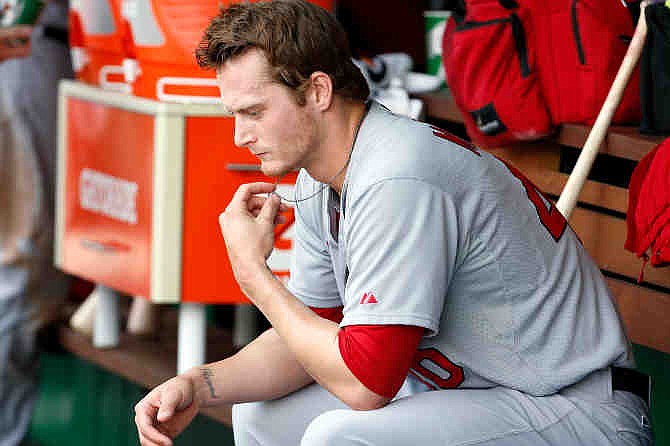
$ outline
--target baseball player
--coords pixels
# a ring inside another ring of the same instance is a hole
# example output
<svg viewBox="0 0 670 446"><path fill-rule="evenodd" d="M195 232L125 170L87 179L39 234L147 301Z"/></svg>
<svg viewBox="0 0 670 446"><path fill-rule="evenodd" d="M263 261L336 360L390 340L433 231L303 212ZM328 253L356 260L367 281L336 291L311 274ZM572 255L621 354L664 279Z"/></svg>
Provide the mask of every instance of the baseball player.
<svg viewBox="0 0 670 446"><path fill-rule="evenodd" d="M187 371L155 388L136 405L136 421L142 445L169 445L202 407L232 402L234 431L237 445L651 445L646 380L635 372L630 346L601 274L563 217L522 174L494 157L434 127L392 114L377 103L366 103L367 87L351 62L344 33L328 13L301 0L232 5L212 21L197 53L201 66L216 68L223 104L235 118L235 142L259 157L263 173L274 177L301 168L296 186L294 255L288 287L273 275L265 263L273 248L273 230L285 208L271 183L243 184L219 219L236 279L244 292L274 326L233 357Z"/></svg>

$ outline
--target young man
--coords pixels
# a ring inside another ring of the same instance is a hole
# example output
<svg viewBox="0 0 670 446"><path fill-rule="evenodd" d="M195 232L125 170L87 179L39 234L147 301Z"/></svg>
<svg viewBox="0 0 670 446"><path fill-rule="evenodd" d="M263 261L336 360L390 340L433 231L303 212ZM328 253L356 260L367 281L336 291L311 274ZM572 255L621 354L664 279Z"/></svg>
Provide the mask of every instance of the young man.
<svg viewBox="0 0 670 446"><path fill-rule="evenodd" d="M142 445L169 445L202 407L231 402L237 445L388 445L651 444L645 393L633 391L631 350L601 274L559 212L514 168L436 128L391 114L377 103L366 104L367 88L351 62L344 32L328 13L302 1L276 1L230 6L213 20L197 53L200 65L216 69L224 105L235 119L235 142L258 156L264 174L278 176L302 168L296 186L296 228L291 278L287 287L270 272L265 262L273 247L273 230L283 206L274 191L274 184L258 183L241 186L219 220L238 284L274 326L233 357L186 372L153 389L136 407L136 421Z"/></svg>

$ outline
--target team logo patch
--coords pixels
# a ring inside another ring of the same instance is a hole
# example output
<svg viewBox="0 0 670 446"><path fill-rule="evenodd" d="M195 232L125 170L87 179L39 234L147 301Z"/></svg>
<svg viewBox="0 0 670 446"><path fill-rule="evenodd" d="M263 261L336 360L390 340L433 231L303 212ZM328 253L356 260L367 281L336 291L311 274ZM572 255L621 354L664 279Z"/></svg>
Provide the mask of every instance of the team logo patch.
<svg viewBox="0 0 670 446"><path fill-rule="evenodd" d="M362 298L360 302L360 304L373 304L378 303L378 302L373 293L369 292L371 293L365 293Z"/></svg>

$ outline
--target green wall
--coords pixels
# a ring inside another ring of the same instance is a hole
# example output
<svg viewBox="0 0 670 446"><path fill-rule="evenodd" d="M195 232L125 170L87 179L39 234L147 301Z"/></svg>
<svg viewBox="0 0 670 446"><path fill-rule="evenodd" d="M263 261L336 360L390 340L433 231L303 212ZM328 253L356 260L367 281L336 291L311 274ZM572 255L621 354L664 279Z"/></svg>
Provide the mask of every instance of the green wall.
<svg viewBox="0 0 670 446"><path fill-rule="evenodd" d="M69 354L42 354L40 394L30 431L28 446L121 446L138 444L134 422L133 406L146 391L142 388ZM635 354L640 370L653 376L654 380L652 416L657 446L670 446L670 356L648 348L635 345ZM198 416L194 422L176 441L177 446L200 444L211 444L212 439L216 439L217 446L233 445L232 430L204 416Z"/></svg>

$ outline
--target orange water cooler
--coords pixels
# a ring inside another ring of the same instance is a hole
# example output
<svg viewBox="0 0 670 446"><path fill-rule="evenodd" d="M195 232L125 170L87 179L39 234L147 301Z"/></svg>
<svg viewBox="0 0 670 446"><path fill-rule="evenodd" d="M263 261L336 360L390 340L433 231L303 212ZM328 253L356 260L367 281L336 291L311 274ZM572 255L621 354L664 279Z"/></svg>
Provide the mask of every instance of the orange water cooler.
<svg viewBox="0 0 670 446"><path fill-rule="evenodd" d="M125 80L132 85L133 95L165 101L179 103L217 103L220 94L216 87L214 72L201 70L195 62L194 51L197 47L210 20L218 14L219 7L241 2L238 0L116 0L121 2L121 14L131 35L128 41L132 41L127 52L134 54L135 60L125 60ZM332 11L334 6L333 0L314 0L313 3Z"/></svg>
<svg viewBox="0 0 670 446"><path fill-rule="evenodd" d="M239 184L257 181L273 181L260 173L258 160L247 151L233 145L234 119L224 116L220 106L197 104L172 104L106 91L74 81L62 81L59 94L59 150L55 260L56 265L65 271L121 293L144 297L155 303L181 303L180 326L179 371L204 361L204 303L247 303L234 279L218 224L218 216L225 208ZM268 263L278 276L288 277L293 217L289 214L287 223L277 228L276 247ZM283 194L291 195L296 173L284 177L280 186ZM194 330L187 329L191 319L196 321Z"/></svg>
<svg viewBox="0 0 670 446"><path fill-rule="evenodd" d="M124 80L122 62L126 56L123 41L123 31L118 0L70 0L69 31L70 45L74 71L77 79L85 83L98 86L106 90L130 93L132 88Z"/></svg>

